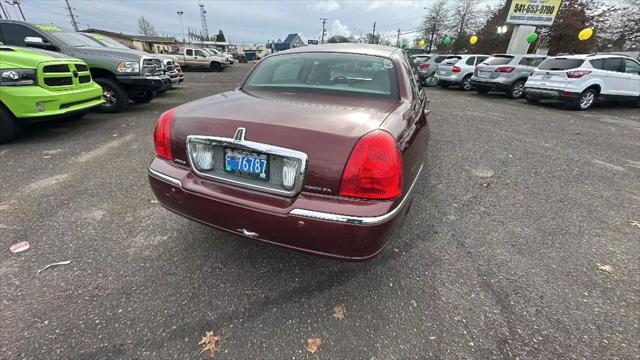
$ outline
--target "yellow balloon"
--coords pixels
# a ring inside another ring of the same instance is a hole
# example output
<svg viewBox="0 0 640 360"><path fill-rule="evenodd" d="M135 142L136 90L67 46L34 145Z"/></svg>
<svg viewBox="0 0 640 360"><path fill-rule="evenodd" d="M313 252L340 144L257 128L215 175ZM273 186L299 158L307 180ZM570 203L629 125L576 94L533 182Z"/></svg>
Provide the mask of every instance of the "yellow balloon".
<svg viewBox="0 0 640 360"><path fill-rule="evenodd" d="M419 47L424 47L426 45L426 41L423 39L422 38L419 42Z"/></svg>
<svg viewBox="0 0 640 360"><path fill-rule="evenodd" d="M475 36L471 36L470 39L470 44L474 45L475 44L478 42L478 37L474 35Z"/></svg>
<svg viewBox="0 0 640 360"><path fill-rule="evenodd" d="M578 35L579 40L585 41L592 37L593 33L593 30L590 28L586 28L582 30L581 30Z"/></svg>

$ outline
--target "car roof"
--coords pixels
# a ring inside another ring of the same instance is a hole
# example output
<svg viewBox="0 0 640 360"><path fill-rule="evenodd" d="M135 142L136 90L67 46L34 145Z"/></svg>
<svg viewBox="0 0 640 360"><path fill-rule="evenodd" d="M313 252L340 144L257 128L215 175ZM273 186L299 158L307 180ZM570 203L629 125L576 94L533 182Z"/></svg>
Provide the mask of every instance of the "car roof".
<svg viewBox="0 0 640 360"><path fill-rule="evenodd" d="M338 43L334 44L310 45L287 50L275 53L274 55L297 53L322 52L331 52L346 53L368 55L389 58L399 49L395 47L386 46L369 44L347 43Z"/></svg>
<svg viewBox="0 0 640 360"><path fill-rule="evenodd" d="M632 59L632 58L626 55L622 54L569 54L565 55L557 55L550 58L557 58L578 59L583 60L601 58L618 58L622 57Z"/></svg>
<svg viewBox="0 0 640 360"><path fill-rule="evenodd" d="M519 56L524 57L524 56L531 57L536 57L543 58L548 57L547 55L535 54L513 54L499 53L497 54L493 54L490 56L495 57L508 57L506 56L517 57Z"/></svg>

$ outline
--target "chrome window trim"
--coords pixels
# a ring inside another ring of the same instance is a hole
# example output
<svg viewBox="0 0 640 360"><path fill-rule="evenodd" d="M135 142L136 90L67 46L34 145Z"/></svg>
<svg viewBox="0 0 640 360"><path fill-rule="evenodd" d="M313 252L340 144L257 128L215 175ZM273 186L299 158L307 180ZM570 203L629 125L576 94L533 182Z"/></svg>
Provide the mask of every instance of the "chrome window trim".
<svg viewBox="0 0 640 360"><path fill-rule="evenodd" d="M391 211L383 215L372 217L361 217L344 215L332 213L321 212L303 209L293 209L288 213L291 215L315 219L349 224L368 225L374 225L386 222L398 214L403 208L410 197L410 196L425 164L421 164L420 169L419 169L415 178L406 194L400 203Z"/></svg>
<svg viewBox="0 0 640 360"><path fill-rule="evenodd" d="M180 180L169 176L154 170L153 170L149 165L148 170L149 175L157 179L165 182L171 185L182 188L182 184Z"/></svg>
<svg viewBox="0 0 640 360"><path fill-rule="evenodd" d="M288 196L293 196L300 192L304 181L305 173L307 166L307 157L306 153L290 149L267 144L244 140L244 130L242 133L242 140L237 140L233 138L220 137L196 135L188 135L186 141L187 157L191 170L196 174L201 177L213 179L232 184L240 187L257 190L269 193ZM196 168L192 163L191 154L191 148L190 143L193 141L203 141L213 143L220 146L238 147L245 150L251 151L255 151L273 155L296 158L301 161L301 167L298 172L297 176L301 176L300 181L300 186L291 190L286 190L274 189L263 186L251 184L200 172Z"/></svg>

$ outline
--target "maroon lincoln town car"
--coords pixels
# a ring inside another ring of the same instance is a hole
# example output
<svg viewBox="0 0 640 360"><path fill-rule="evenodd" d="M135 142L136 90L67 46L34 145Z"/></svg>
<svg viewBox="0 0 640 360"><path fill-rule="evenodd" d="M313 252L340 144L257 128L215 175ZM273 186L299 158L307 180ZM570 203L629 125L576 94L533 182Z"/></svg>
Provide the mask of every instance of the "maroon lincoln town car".
<svg viewBox="0 0 640 360"><path fill-rule="evenodd" d="M159 202L168 209L182 216L231 233L297 250L343 259L362 260L374 257L383 249L393 230L410 207L413 188L422 170L429 133L427 121L429 101L419 85L406 54L398 48L355 44L339 44L302 47L268 56L250 71L237 89L198 100L167 111L160 116L155 132L156 155L148 169L150 185Z"/></svg>

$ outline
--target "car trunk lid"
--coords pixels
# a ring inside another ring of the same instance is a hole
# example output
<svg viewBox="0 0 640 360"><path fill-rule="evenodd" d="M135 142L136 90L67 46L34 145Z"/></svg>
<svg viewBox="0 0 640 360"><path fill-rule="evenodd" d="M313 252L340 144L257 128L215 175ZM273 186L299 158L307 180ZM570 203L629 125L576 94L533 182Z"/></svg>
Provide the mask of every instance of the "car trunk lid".
<svg viewBox="0 0 640 360"><path fill-rule="evenodd" d="M342 97L334 95L304 94L294 94L274 91L248 92L237 90L202 99L179 107L177 111L171 136L174 156L177 162L188 164L187 145L187 136L194 135L233 139L239 128L244 128L244 140L283 148L306 154L307 164L301 190L337 196L344 166L357 140L365 134L379 127L390 111L398 105L398 100L380 99L373 99L365 97ZM239 181L239 186L243 186L245 182L260 183L238 177L232 179ZM218 159L222 164L224 154ZM234 148L232 143L227 148Z"/></svg>
<svg viewBox="0 0 640 360"><path fill-rule="evenodd" d="M446 76L450 75L452 74L453 66L461 60L461 57L450 57L439 63L437 69L437 75Z"/></svg>

